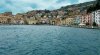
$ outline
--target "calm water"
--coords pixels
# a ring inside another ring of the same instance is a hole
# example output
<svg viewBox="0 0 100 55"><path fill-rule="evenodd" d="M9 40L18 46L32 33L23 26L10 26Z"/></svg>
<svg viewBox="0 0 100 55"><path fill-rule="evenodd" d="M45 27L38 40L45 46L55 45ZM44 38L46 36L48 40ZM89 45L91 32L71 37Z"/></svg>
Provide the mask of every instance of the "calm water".
<svg viewBox="0 0 100 55"><path fill-rule="evenodd" d="M21 26L21 25L19 26L16 25L12 26L0 26L0 55L100 55L100 30L90 29L73 28L67 27L51 26L37 26L27 25L29 26L25 25Z"/></svg>

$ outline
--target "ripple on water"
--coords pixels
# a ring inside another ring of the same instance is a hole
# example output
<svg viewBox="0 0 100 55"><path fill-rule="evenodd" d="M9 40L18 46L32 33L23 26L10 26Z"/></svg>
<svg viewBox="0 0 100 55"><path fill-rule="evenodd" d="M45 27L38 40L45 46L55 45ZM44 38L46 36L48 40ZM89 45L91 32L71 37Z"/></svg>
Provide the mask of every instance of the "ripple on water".
<svg viewBox="0 0 100 55"><path fill-rule="evenodd" d="M75 28L67 27L51 26L36 26L28 25L30 26L24 25L20 26L16 25L12 26L0 26L0 55L100 55L100 43L99 45L100 39L100 30L85 29Z"/></svg>

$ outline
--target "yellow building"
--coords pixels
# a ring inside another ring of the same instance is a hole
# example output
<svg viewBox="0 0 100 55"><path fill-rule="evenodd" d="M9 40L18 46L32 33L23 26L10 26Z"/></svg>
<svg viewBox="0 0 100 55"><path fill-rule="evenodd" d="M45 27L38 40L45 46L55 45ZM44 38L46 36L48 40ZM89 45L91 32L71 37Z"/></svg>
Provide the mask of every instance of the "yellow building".
<svg viewBox="0 0 100 55"><path fill-rule="evenodd" d="M13 22L13 17L5 16L0 16L0 24L12 24Z"/></svg>
<svg viewBox="0 0 100 55"><path fill-rule="evenodd" d="M22 14L18 14L14 16L14 22L13 20L14 24L25 24L24 20L25 22L25 19Z"/></svg>
<svg viewBox="0 0 100 55"><path fill-rule="evenodd" d="M0 16L0 24L12 24L13 22L13 16L11 12L4 12L6 13L1 13Z"/></svg>
<svg viewBox="0 0 100 55"><path fill-rule="evenodd" d="M50 24L55 25L61 25L61 19L59 18L53 18L55 19L50 19Z"/></svg>
<svg viewBox="0 0 100 55"><path fill-rule="evenodd" d="M64 25L73 25L74 23L74 18L67 18L62 20L61 19L61 24Z"/></svg>
<svg viewBox="0 0 100 55"><path fill-rule="evenodd" d="M66 25L73 25L74 23L74 18L68 18L64 19L66 20Z"/></svg>
<svg viewBox="0 0 100 55"><path fill-rule="evenodd" d="M32 18L27 18L26 20L27 24L32 25L33 24L37 24L38 22L39 21L34 18L36 17L30 17Z"/></svg>
<svg viewBox="0 0 100 55"><path fill-rule="evenodd" d="M35 24L37 24L38 21L33 19L27 19L27 23L30 25Z"/></svg>
<svg viewBox="0 0 100 55"><path fill-rule="evenodd" d="M56 23L57 22L53 19L50 19L49 22L51 25L55 25Z"/></svg>
<svg viewBox="0 0 100 55"><path fill-rule="evenodd" d="M61 18L56 18L56 25L61 25Z"/></svg>
<svg viewBox="0 0 100 55"><path fill-rule="evenodd" d="M61 25L66 25L66 19L62 19L61 21Z"/></svg>

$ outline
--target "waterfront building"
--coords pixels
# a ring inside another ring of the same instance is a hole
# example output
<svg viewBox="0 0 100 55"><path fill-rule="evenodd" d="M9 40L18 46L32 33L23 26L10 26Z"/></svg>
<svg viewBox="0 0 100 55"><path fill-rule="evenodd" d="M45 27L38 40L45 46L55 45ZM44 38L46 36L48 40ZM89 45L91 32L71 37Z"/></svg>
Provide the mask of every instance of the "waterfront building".
<svg viewBox="0 0 100 55"><path fill-rule="evenodd" d="M47 15L45 15L39 19L39 22L42 24L49 24L49 19Z"/></svg>
<svg viewBox="0 0 100 55"><path fill-rule="evenodd" d="M18 14L14 16L14 24L19 24L20 25L25 23L24 20L25 20L23 16L23 14Z"/></svg>
<svg viewBox="0 0 100 55"><path fill-rule="evenodd" d="M6 16L2 16L2 18L0 15L0 24L12 24L13 22L13 18L11 17Z"/></svg>
<svg viewBox="0 0 100 55"><path fill-rule="evenodd" d="M56 23L55 19L50 19L49 22L50 25L56 25Z"/></svg>
<svg viewBox="0 0 100 55"><path fill-rule="evenodd" d="M92 19L91 13L85 13L87 14L82 14L81 17L81 24L84 24L88 26L92 26L92 22L93 24Z"/></svg>
<svg viewBox="0 0 100 55"><path fill-rule="evenodd" d="M81 21L80 15L76 15L74 19L74 25L78 25L82 22Z"/></svg>
<svg viewBox="0 0 100 55"><path fill-rule="evenodd" d="M32 25L32 24L36 25L38 23L38 19L37 21L35 17L30 17L32 18L27 18L26 20L27 24Z"/></svg>
<svg viewBox="0 0 100 55"><path fill-rule="evenodd" d="M55 19L56 21L56 25L61 25L61 18L57 18Z"/></svg>
<svg viewBox="0 0 100 55"><path fill-rule="evenodd" d="M59 18L55 17L54 19L54 17L48 21L51 22L48 24L55 25L61 25L61 18Z"/></svg>
<svg viewBox="0 0 100 55"><path fill-rule="evenodd" d="M92 24L91 22L92 26L96 26L95 19L95 12L91 12L91 16L92 22L91 20Z"/></svg>
<svg viewBox="0 0 100 55"><path fill-rule="evenodd" d="M91 26L92 26L92 22L93 24L92 19L91 13L87 13L89 14L86 14L85 19L85 24Z"/></svg>
<svg viewBox="0 0 100 55"><path fill-rule="evenodd" d="M97 11L92 12L94 19L95 23L100 27L100 10L95 10Z"/></svg>
<svg viewBox="0 0 100 55"><path fill-rule="evenodd" d="M81 24L85 24L85 16L83 15L81 15Z"/></svg>
<svg viewBox="0 0 100 55"><path fill-rule="evenodd" d="M65 21L66 21L66 25L73 25L74 23L74 18L66 18Z"/></svg>
<svg viewBox="0 0 100 55"><path fill-rule="evenodd" d="M3 13L1 14L0 15L0 24L12 24L13 22L13 15L10 13Z"/></svg>
<svg viewBox="0 0 100 55"><path fill-rule="evenodd" d="M62 25L66 25L66 19L62 19L61 22Z"/></svg>

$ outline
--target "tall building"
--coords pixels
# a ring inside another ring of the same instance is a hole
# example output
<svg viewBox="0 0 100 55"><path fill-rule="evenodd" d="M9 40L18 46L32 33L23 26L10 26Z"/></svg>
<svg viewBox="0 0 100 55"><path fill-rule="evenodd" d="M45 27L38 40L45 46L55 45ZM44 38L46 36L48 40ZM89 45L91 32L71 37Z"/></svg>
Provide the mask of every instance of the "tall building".
<svg viewBox="0 0 100 55"><path fill-rule="evenodd" d="M100 25L100 10L98 10L94 11L95 15L94 13L94 18L95 22L99 27Z"/></svg>

